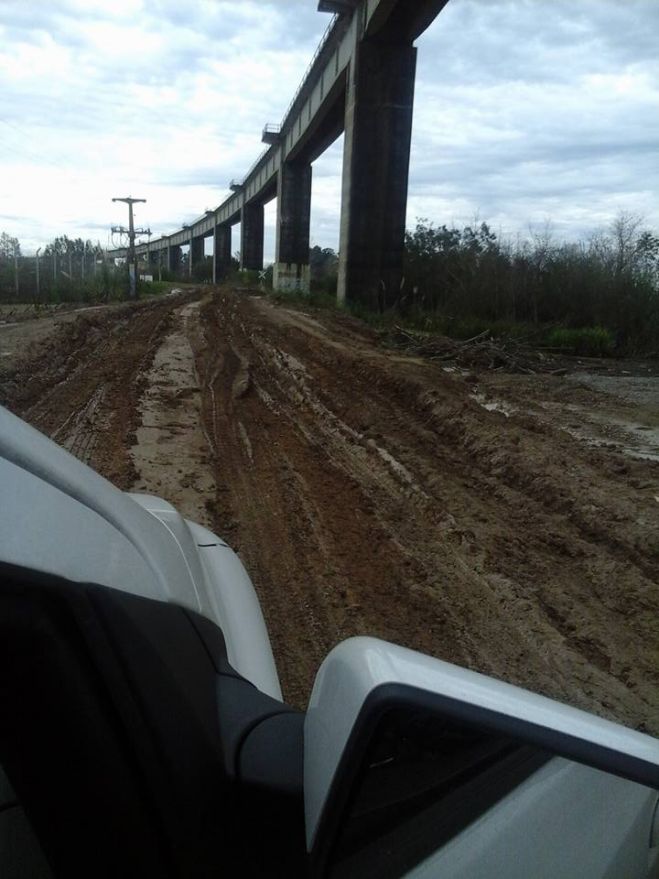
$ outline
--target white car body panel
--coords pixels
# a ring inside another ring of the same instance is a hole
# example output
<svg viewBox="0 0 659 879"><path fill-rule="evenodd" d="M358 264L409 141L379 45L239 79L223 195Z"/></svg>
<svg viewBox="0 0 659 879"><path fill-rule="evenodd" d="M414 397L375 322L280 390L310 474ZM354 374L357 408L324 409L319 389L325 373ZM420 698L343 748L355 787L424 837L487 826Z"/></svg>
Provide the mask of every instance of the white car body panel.
<svg viewBox="0 0 659 879"><path fill-rule="evenodd" d="M179 604L202 614L220 626L225 637L229 657L236 670L272 698L281 699L281 690L264 619L251 581L238 557L221 539L205 529L187 522L168 502L147 495L127 495L30 426L0 406L0 558L6 562L59 575L78 582L93 582L153 599Z"/></svg>
<svg viewBox="0 0 659 879"><path fill-rule="evenodd" d="M97 512L86 507L51 484L0 457L0 527L1 559L8 563L49 572L76 581L95 581L107 586L121 583L124 590L149 598L161 598L162 589L153 570L132 542Z"/></svg>
<svg viewBox="0 0 659 879"><path fill-rule="evenodd" d="M241 561L229 546L200 525L187 522L195 540L206 582L213 585L208 594L213 614L218 620L222 620L222 627L232 635L226 638L229 662L264 693L281 700L282 694L274 663L269 637L258 599L250 579Z"/></svg>
<svg viewBox="0 0 659 879"><path fill-rule="evenodd" d="M191 578L195 582L198 605L196 610L217 623L225 635L228 658L234 668L266 694L281 700L282 694L267 630L259 601L250 578L241 561L227 543L204 527L182 517L171 504L161 498L142 494L129 494L131 498L157 518L167 529L183 555Z"/></svg>
<svg viewBox="0 0 659 879"><path fill-rule="evenodd" d="M555 758L494 808L409 876L502 877L556 876L567 877L647 877L653 815L657 800L656 791L575 763ZM395 645L370 638L353 638L338 645L325 659L316 678L305 722L305 810L308 851L313 848L321 814L346 744L368 694L383 684L403 684L473 705L638 758L659 768L659 742L651 737L511 685ZM607 842L605 849L594 861L586 850L580 859L581 835ZM534 838L545 834L543 857L549 858L546 872ZM491 846L474 841L479 822ZM575 857L575 871L563 870L564 859ZM558 838L564 841L566 850L549 851ZM490 849L495 836L499 841L495 856ZM512 866L519 856L522 865L516 873ZM454 860L446 853L453 850Z"/></svg>
<svg viewBox="0 0 659 879"><path fill-rule="evenodd" d="M255 590L239 558L223 540L201 526L185 520L167 501L147 495L130 495L122 492L38 432L0 407L0 560L80 582L92 582L160 601L181 605L203 615L222 628L231 665L264 693L280 701L281 691L267 630ZM655 789L555 756L406 875L423 879L444 875L453 879L635 879L659 875L659 819ZM339 645L326 658L317 675L304 723L304 801L308 850L313 850L316 834L337 768L368 695L382 685L393 684L416 688L631 757L659 768L659 742L653 738L513 686L374 638L354 638ZM0 771L0 801L13 796Z"/></svg>

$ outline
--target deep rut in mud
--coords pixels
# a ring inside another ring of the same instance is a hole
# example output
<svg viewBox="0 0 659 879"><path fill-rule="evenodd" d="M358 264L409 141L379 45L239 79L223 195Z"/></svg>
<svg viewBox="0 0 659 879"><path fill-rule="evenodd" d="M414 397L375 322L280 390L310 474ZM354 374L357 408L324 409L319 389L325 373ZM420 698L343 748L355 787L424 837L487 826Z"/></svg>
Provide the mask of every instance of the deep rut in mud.
<svg viewBox="0 0 659 879"><path fill-rule="evenodd" d="M656 462L627 459L616 450L595 450L518 405L512 415L482 406L479 376L450 374L435 365L381 350L371 332L342 316L313 317L260 299L223 291L198 299L145 305L129 319L122 313L85 319L92 324L66 352L51 350L47 373L61 377L6 396L11 407L123 486L163 495L188 516L210 525L238 549L261 597L287 699L303 707L317 666L334 643L355 634L374 634L519 684L655 733L659 733L659 511Z"/></svg>
<svg viewBox="0 0 659 879"><path fill-rule="evenodd" d="M75 322L63 325L34 352L4 373L1 378L0 402L125 490L131 486L135 477L128 449L140 420L137 404L144 384L146 372L172 319L172 300L168 300L97 311L79 316Z"/></svg>

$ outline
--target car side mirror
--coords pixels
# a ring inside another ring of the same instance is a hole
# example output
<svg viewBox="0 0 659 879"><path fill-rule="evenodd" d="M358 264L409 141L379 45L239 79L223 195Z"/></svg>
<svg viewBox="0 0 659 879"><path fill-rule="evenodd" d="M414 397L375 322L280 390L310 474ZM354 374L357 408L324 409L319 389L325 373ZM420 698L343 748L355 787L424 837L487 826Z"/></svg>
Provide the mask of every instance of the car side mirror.
<svg viewBox="0 0 659 879"><path fill-rule="evenodd" d="M469 877L500 875L519 877L560 875L564 877L647 876L649 863L659 865L659 829L656 812L659 783L659 742L648 736L499 681L375 639L356 638L342 643L327 656L316 678L305 723L304 789L307 844L313 876L352 877L436 876Z"/></svg>

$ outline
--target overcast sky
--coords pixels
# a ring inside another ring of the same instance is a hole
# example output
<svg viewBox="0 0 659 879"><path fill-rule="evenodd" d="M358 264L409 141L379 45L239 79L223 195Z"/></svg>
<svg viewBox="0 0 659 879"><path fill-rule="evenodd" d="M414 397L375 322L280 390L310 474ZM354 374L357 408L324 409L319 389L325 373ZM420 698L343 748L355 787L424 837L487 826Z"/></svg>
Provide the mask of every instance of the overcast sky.
<svg viewBox="0 0 659 879"><path fill-rule="evenodd" d="M110 198L130 194L148 199L135 218L157 235L169 233L225 200L230 178L241 178L263 148L259 138L264 123L280 121L331 17L316 11L317 0L47 0L0 0L0 230L19 238L25 253L61 234L92 238L107 247L110 225L127 223L125 205L113 205ZM641 214L650 228L659 228L659 0L451 0L420 40L411 162L408 226L421 216L438 223L464 224L478 217L506 236L527 235L550 219L557 239L573 239L605 225L621 210ZM314 164L311 242L337 248L342 138ZM274 203L266 208L266 259L273 259Z"/></svg>

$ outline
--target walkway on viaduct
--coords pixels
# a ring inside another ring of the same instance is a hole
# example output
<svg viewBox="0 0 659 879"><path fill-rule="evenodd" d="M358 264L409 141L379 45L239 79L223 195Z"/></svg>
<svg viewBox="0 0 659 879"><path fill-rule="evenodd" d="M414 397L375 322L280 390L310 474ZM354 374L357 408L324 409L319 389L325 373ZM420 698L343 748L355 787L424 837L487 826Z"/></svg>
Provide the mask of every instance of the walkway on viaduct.
<svg viewBox="0 0 659 879"><path fill-rule="evenodd" d="M189 245L188 272L192 275L196 265L204 261L205 238L214 237L213 282L221 280L232 260L232 225L241 224L240 259L242 269L263 269L264 204L277 197L276 250L273 279L274 289L308 291L312 163L345 131L343 162L339 254L338 299L373 300L376 296L395 296L401 283L416 61L414 42L441 10L448 0L319 0L319 11L333 13L333 19L280 126L265 125L262 139L268 146L240 182L231 182L232 195L216 208L173 234L136 246L138 257L175 273L180 264L182 246ZM125 257L125 249L110 251L109 257Z"/></svg>

